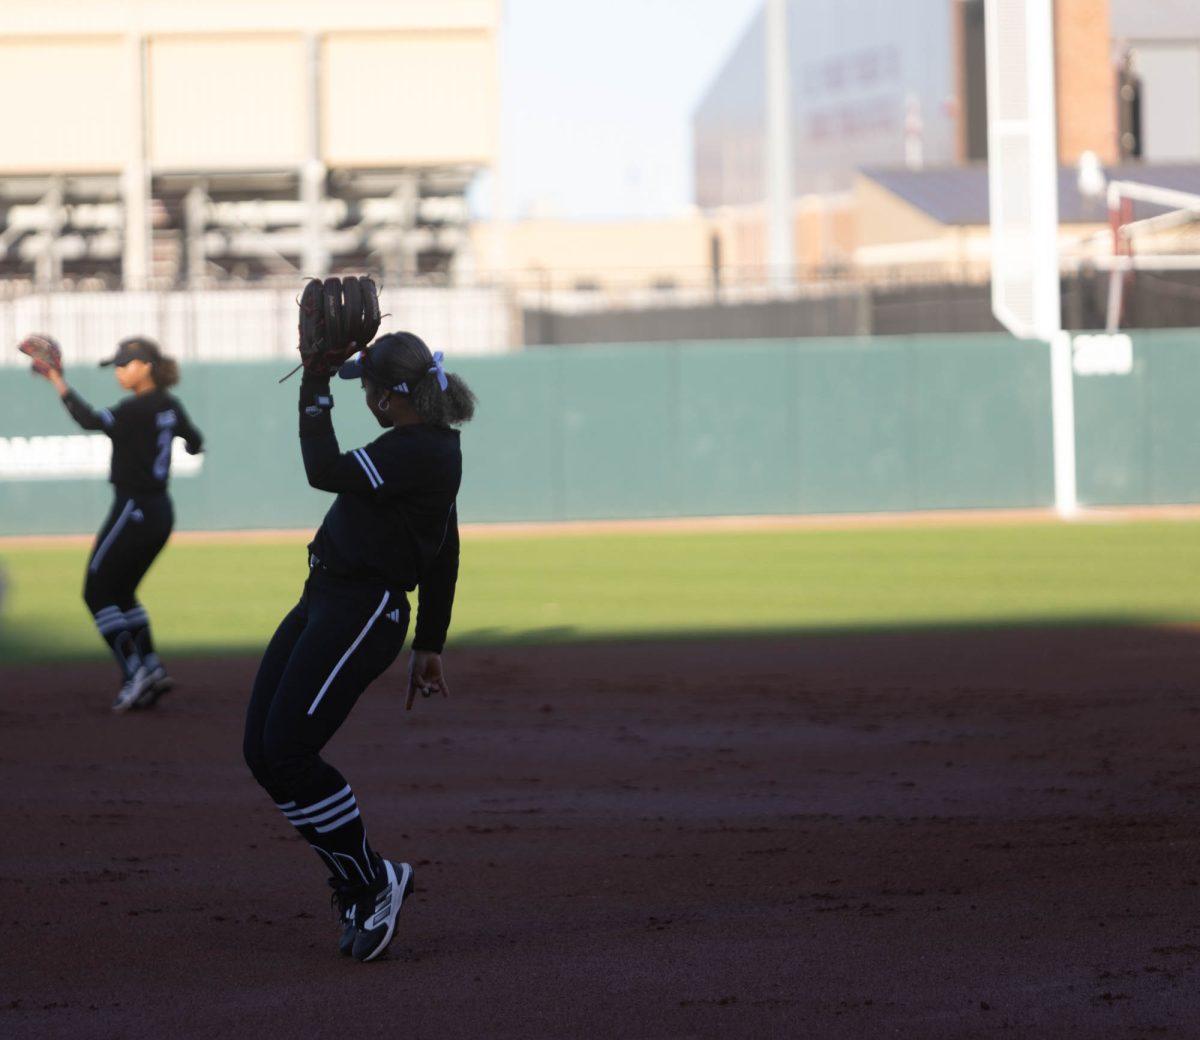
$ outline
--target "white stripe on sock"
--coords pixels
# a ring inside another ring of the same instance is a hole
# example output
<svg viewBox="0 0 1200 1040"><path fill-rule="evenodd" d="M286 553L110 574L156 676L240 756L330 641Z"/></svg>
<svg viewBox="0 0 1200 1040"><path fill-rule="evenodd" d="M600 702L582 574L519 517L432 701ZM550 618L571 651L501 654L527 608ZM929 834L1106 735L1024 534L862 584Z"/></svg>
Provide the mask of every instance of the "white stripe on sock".
<svg viewBox="0 0 1200 1040"><path fill-rule="evenodd" d="M325 833L337 829L356 818L361 814L356 806L351 812L323 826L319 826L315 828L317 833Z"/></svg>
<svg viewBox="0 0 1200 1040"><path fill-rule="evenodd" d="M305 813L316 811L326 807L341 799L346 795L352 792L349 784L346 784L342 789L335 794L304 807L300 807L299 811Z"/></svg>
<svg viewBox="0 0 1200 1040"><path fill-rule="evenodd" d="M347 811L356 804L352 793L347 798L328 809L318 813L308 814L292 812L285 813L289 820L298 826L311 825L322 822Z"/></svg>

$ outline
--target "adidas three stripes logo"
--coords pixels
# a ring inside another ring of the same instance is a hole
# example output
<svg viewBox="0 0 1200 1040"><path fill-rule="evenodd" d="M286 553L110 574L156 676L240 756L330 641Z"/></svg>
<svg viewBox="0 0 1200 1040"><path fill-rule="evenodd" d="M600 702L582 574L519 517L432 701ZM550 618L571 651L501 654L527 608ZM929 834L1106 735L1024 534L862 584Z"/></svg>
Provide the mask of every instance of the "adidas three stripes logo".
<svg viewBox="0 0 1200 1040"><path fill-rule="evenodd" d="M355 797L348 783L343 789L334 795L300 808L294 801L276 805L296 828L310 826L318 833L328 833L358 818L360 814Z"/></svg>

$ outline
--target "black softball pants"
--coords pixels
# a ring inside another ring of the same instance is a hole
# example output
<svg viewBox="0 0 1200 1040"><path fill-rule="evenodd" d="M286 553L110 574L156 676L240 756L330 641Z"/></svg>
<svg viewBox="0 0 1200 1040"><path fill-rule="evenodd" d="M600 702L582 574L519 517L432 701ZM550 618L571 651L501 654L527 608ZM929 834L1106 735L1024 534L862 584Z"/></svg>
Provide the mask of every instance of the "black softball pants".
<svg viewBox="0 0 1200 1040"><path fill-rule="evenodd" d="M144 663L151 668L157 667L148 614L136 598L137 587L169 539L174 523L173 505L167 492L129 494L118 490L109 513L95 540L88 560L83 592L83 597L99 631L108 644L126 679Z"/></svg>
<svg viewBox="0 0 1200 1040"><path fill-rule="evenodd" d="M358 886L374 879L374 862L355 795L343 775L319 755L367 687L393 663L403 647L409 616L407 597L380 588L339 582L318 570L312 572L299 602L279 625L262 658L247 710L243 754L253 775L283 813L322 857L335 882Z"/></svg>

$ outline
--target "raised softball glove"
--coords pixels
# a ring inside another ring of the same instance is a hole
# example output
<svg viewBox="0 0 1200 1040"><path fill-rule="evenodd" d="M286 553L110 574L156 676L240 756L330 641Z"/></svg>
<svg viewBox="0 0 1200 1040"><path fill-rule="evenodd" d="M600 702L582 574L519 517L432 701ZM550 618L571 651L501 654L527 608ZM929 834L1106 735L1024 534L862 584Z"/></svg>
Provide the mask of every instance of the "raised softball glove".
<svg viewBox="0 0 1200 1040"><path fill-rule="evenodd" d="M299 300L299 349L302 364L308 374L327 377L357 351L366 348L376 335L381 321L381 315L377 287L371 278L364 276L349 276L342 278L312 279L306 284Z"/></svg>
<svg viewBox="0 0 1200 1040"><path fill-rule="evenodd" d="M20 351L30 357L33 372L47 378L52 372L63 373L61 348L50 336L35 334L27 337L17 346Z"/></svg>

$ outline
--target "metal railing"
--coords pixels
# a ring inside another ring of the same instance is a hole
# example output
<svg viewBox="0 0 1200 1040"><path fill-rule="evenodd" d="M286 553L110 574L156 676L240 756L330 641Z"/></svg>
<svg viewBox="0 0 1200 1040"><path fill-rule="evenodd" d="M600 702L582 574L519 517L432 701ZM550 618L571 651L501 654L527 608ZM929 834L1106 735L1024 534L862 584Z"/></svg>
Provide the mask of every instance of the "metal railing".
<svg viewBox="0 0 1200 1040"><path fill-rule="evenodd" d="M181 360L242 361L295 357L297 329L296 289L235 289L186 291L102 292L91 291L28 293L0 300L0 365L23 365L28 361L13 348L26 335L33 332L49 334L61 343L67 363L89 363L111 355L118 340L139 333L155 338L167 353ZM515 318L510 294L498 289L478 288L433 289L401 288L381 291L381 305L385 314L383 329L407 329L417 333L434 347L452 355L482 355L503 353L520 347L519 323Z"/></svg>

